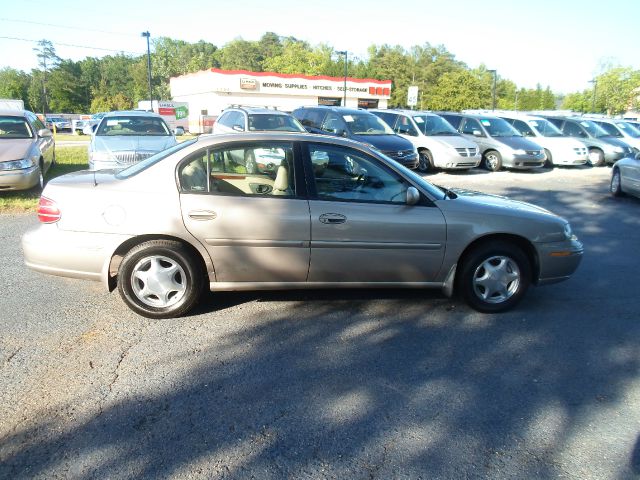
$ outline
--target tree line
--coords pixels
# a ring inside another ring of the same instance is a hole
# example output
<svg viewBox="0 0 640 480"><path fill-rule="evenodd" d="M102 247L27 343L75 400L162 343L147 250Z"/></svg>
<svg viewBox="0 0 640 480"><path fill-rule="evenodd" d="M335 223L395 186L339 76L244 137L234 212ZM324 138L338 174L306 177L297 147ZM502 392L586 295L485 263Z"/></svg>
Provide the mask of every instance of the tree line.
<svg viewBox="0 0 640 480"><path fill-rule="evenodd" d="M26 108L38 112L83 113L135 108L139 100L148 100L147 62L146 55L137 56L118 54L75 61L58 57L51 42L42 39L34 50L39 66L28 73L8 67L0 70L0 98L23 99ZM389 107L401 107L406 105L408 86L415 85L419 87L418 109L437 110L490 109L493 102L494 72L485 67L471 68L459 60L443 46L426 44L408 49L400 46L376 45L369 46L367 59L348 57L348 77L392 80L393 84ZM344 58L327 44L312 46L307 42L269 32L256 41L236 39L220 47L204 41L193 43L162 37L153 40L152 62L152 91L155 99L170 99L169 78L212 68L340 77L344 75ZM547 110L559 107L579 111L618 114L635 105L640 85L640 71L619 67L610 69L595 79L595 92L587 90L562 97L539 85L534 89L518 88L514 82L498 76L495 83L496 108L514 110Z"/></svg>

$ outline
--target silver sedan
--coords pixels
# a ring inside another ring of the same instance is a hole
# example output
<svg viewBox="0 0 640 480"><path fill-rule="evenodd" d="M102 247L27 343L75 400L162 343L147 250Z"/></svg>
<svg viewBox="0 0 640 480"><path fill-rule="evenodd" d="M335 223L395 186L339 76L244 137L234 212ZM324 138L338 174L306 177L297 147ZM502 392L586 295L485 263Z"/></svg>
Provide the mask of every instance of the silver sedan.
<svg viewBox="0 0 640 480"><path fill-rule="evenodd" d="M375 150L352 140L303 134L262 134L204 136L181 144L123 170L83 171L52 179L43 192L37 214L42 224L24 235L22 243L26 264L34 270L51 274L100 281L108 290L118 289L123 300L135 312L154 319L183 315L197 303L204 288L216 291L311 288L380 287L441 288L447 296L457 291L470 306L482 312L502 312L516 305L531 284L542 285L566 280L577 269L584 250L566 220L534 205L474 192L449 190L434 185ZM267 150L282 159L275 172L247 171L246 160L251 152Z"/></svg>
<svg viewBox="0 0 640 480"><path fill-rule="evenodd" d="M640 153L636 153L635 157L629 157L619 160L613 165L611 182L610 187L611 193L615 196L621 196L625 194L633 195L640 198Z"/></svg>

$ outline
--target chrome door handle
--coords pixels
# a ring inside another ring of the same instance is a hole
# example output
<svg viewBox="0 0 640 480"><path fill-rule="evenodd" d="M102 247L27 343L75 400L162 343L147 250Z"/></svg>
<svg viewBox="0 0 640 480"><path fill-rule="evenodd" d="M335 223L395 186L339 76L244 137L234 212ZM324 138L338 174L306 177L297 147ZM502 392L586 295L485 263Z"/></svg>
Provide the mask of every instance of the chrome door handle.
<svg viewBox="0 0 640 480"><path fill-rule="evenodd" d="M320 215L319 220L321 223L328 224L341 224L346 222L347 217L343 215L334 213L327 213Z"/></svg>
<svg viewBox="0 0 640 480"><path fill-rule="evenodd" d="M198 210L194 211L189 211L188 216L192 219L198 221L202 221L211 220L215 219L217 216L216 212L212 211L204 210Z"/></svg>

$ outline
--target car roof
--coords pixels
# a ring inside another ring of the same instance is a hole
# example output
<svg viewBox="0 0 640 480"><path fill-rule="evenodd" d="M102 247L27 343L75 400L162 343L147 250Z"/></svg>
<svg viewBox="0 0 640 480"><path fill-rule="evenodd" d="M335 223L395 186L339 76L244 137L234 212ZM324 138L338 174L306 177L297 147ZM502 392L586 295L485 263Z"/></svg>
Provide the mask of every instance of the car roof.
<svg viewBox="0 0 640 480"><path fill-rule="evenodd" d="M222 113L229 111L241 111L245 112L249 114L268 114L289 116L290 114L286 112L279 110L272 109L264 107L243 107L240 106L236 107L229 107L224 109Z"/></svg>
<svg viewBox="0 0 640 480"><path fill-rule="evenodd" d="M0 109L0 115L5 116L13 116L26 117L27 110L17 109Z"/></svg>
<svg viewBox="0 0 640 480"><path fill-rule="evenodd" d="M197 139L198 144L204 142L209 143L224 143L224 141L234 141L245 140L249 141L254 140L285 141L302 141L326 143L368 149L369 147L361 142L347 138L333 136L299 132L261 131L252 133L216 134L202 134Z"/></svg>
<svg viewBox="0 0 640 480"><path fill-rule="evenodd" d="M163 118L154 112L149 111L137 110L124 110L122 111L113 111L105 113L103 118L118 116L131 116L150 117L150 116L154 117Z"/></svg>
<svg viewBox="0 0 640 480"><path fill-rule="evenodd" d="M342 114L365 113L373 114L365 109L361 109L346 107L337 106L321 105L315 106L303 106L296 109L296 110L309 109L314 109L327 110Z"/></svg>
<svg viewBox="0 0 640 480"><path fill-rule="evenodd" d="M385 112L401 114L409 116L418 116L416 115L425 116L439 116L439 114L431 111L418 110L402 109L371 109L370 112L380 112L385 113Z"/></svg>

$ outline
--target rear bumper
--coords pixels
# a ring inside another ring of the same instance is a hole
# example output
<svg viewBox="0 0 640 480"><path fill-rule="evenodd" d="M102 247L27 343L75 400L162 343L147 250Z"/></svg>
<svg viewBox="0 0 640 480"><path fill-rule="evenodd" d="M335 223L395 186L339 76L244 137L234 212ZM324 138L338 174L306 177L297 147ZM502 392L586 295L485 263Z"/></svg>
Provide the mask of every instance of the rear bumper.
<svg viewBox="0 0 640 480"><path fill-rule="evenodd" d="M22 238L22 247L26 266L36 271L52 275L96 281L102 281L107 288L108 270L112 255L119 245L131 237L127 235L120 235L79 232L68 232L58 229L55 224L43 224L25 233Z"/></svg>

